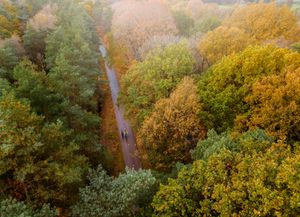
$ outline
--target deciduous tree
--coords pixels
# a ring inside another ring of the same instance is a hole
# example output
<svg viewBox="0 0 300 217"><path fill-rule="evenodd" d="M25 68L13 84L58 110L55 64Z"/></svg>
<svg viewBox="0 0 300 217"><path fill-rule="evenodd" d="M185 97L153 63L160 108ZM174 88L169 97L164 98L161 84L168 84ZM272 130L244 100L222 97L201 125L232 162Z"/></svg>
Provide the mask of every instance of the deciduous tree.
<svg viewBox="0 0 300 217"><path fill-rule="evenodd" d="M143 44L145 42L154 36L159 35L173 34L177 33L176 25L171 14L165 6L161 3L157 1L132 1L128 0L119 2L113 5L113 9L114 13L112 21L112 30L114 38L118 43L125 46L132 57L136 59L138 50Z"/></svg>
<svg viewBox="0 0 300 217"><path fill-rule="evenodd" d="M250 111L245 115L237 118L237 128L240 127L244 130L247 129L246 125L251 129L256 127L264 129L273 136L283 140L288 140L289 143L300 140L300 130L299 126L300 122L299 118L300 112L300 94L299 90L300 82L299 75L300 77L300 68L295 70L284 72L278 75L272 75L265 77L260 81L253 84L251 94L246 98L246 102L250 105Z"/></svg>
<svg viewBox="0 0 300 217"><path fill-rule="evenodd" d="M229 150L225 147L220 152L209 157L207 162L200 160L195 161L191 167L185 166L179 173L177 179L169 179L168 185L161 185L159 190L153 200L154 216L246 216L270 216L278 215L295 216L299 215L299 210L297 204L299 201L299 182L295 180L299 179L299 173L295 172L299 169L299 149L292 151L283 144L272 144L269 142L265 143L264 148L258 149L263 141L256 140L250 136L239 142L243 147L240 151Z"/></svg>
<svg viewBox="0 0 300 217"><path fill-rule="evenodd" d="M197 115L201 108L197 94L197 89L192 79L187 77L186 77L171 94L169 98L159 100L155 105L154 109L150 116L144 120L141 128L138 132L137 143L142 155L146 154L146 160L149 161L152 167L158 170L167 170L173 167L178 162L188 162L190 159L190 151L196 144L199 139L203 139L205 137L206 131L203 125L200 121ZM144 150L146 153L142 153Z"/></svg>
<svg viewBox="0 0 300 217"><path fill-rule="evenodd" d="M207 72L199 82L199 93L203 107L200 117L204 122L208 128L215 128L218 132L222 132L229 128L233 127L234 120L237 115L243 114L249 110L249 106L244 100L246 96L250 94L252 84L267 75L278 74L287 69L288 68L292 70L299 67L300 61L300 55L297 53L289 50L268 45L263 47L258 46L254 46L249 47L242 52L238 54L223 58L220 62L215 65L209 70Z"/></svg>
<svg viewBox="0 0 300 217"><path fill-rule="evenodd" d="M145 117L150 114L153 107L157 100L168 96L184 76L192 75L195 62L193 57L186 43L181 43L168 46L163 49L157 49L150 53L143 62L138 63L129 70L127 74L122 77L121 82L121 89L120 102L124 103L127 115L135 126L136 127L140 126Z"/></svg>
<svg viewBox="0 0 300 217"><path fill-rule="evenodd" d="M259 41L263 41L278 38L282 36L291 42L297 42L300 38L300 29L297 23L298 22L296 17L290 9L286 6L277 6L275 2L269 3L264 3L260 2L241 7L236 8L233 13L223 24L224 25L230 27L236 27L242 30L251 37Z"/></svg>
<svg viewBox="0 0 300 217"><path fill-rule="evenodd" d="M0 11L0 38L8 38L15 34L20 34L20 21L18 18L18 14L17 7L10 2L6 0L2 0L4 1L0 2L0 6L1 10Z"/></svg>
<svg viewBox="0 0 300 217"><path fill-rule="evenodd" d="M244 31L235 27L225 27L221 26L213 31L208 32L200 42L199 47L200 53L205 56L208 60L210 64L213 64L220 60L225 56L237 53L245 49L249 44L255 44L255 41L248 36Z"/></svg>

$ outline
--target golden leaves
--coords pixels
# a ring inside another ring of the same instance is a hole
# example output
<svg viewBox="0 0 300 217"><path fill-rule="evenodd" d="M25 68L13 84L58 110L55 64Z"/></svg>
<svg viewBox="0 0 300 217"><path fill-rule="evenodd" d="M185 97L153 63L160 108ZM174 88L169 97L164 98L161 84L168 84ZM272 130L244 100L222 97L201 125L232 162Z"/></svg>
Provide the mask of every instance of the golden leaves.
<svg viewBox="0 0 300 217"><path fill-rule="evenodd" d="M284 72L278 75L272 75L264 77L261 81L254 83L252 87L252 94L246 97L246 101L250 106L250 116L248 119L248 127L252 128L259 127L264 129L272 135L282 140L299 138L300 132L300 81L300 67L299 69Z"/></svg>
<svg viewBox="0 0 300 217"><path fill-rule="evenodd" d="M198 99L196 86L191 78L187 77L182 80L182 81L177 87L175 91L171 94L169 98L161 99L155 104L155 108L152 114L144 121L142 126L138 133L137 142L140 149L146 149L148 158L155 169L165 170L171 168L176 162L181 161L187 162L190 158L190 149L194 147L199 139L205 137L206 132L197 115L201 107Z"/></svg>

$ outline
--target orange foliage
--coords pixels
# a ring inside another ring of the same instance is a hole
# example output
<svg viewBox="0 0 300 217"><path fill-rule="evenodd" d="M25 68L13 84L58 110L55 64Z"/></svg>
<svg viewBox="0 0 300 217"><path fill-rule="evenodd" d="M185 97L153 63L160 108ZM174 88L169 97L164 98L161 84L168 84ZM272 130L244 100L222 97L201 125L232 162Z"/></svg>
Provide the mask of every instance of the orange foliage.
<svg viewBox="0 0 300 217"><path fill-rule="evenodd" d="M222 26L208 33L199 44L199 49L201 54L205 55L211 64L215 63L223 57L232 54L242 51L249 45L262 44L275 44L281 47L286 47L292 43L300 40L300 29L297 23L297 19L293 13L287 6L278 6L274 3L257 3L236 8L231 16L223 22Z"/></svg>
<svg viewBox="0 0 300 217"><path fill-rule="evenodd" d="M149 161L153 168L160 170L166 170L171 168L177 161L186 162L190 160L190 151L197 143L200 138L204 138L206 134L205 128L201 123L199 118L197 115L201 107L198 100L197 89L192 79L186 76L170 96L169 98L161 99L155 104L155 108L153 112L144 122L138 133L137 141L140 152L144 150L147 152L142 154L144 159Z"/></svg>
<svg viewBox="0 0 300 217"><path fill-rule="evenodd" d="M239 117L237 120L237 124L245 122L250 129L258 127L266 130L271 135L283 140L300 140L300 67L295 70L290 70L279 75L271 75L264 78L260 81L253 84L252 90L252 94L245 98L251 107L249 115L245 121L245 117Z"/></svg>

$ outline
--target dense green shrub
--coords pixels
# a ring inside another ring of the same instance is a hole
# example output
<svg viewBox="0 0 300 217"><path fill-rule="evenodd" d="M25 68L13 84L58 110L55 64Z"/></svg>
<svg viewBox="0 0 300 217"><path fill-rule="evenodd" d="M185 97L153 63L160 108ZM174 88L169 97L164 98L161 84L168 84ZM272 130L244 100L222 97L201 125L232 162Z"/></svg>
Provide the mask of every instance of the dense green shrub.
<svg viewBox="0 0 300 217"><path fill-rule="evenodd" d="M8 199L0 201L0 217L54 217L58 214L56 210L50 208L49 205L44 205L41 209L37 210L34 210L27 205L23 202L19 202L15 200L11 199Z"/></svg>
<svg viewBox="0 0 300 217"><path fill-rule="evenodd" d="M80 201L72 209L72 216L77 217L96 217L103 216L101 217L134 216L139 212L141 208L146 207L151 200L154 193L156 180L152 175L150 171L143 170L135 171L127 168L125 173L121 174L115 179L107 175L105 171L99 166L98 169L90 172L89 177L90 184L84 188L80 189Z"/></svg>

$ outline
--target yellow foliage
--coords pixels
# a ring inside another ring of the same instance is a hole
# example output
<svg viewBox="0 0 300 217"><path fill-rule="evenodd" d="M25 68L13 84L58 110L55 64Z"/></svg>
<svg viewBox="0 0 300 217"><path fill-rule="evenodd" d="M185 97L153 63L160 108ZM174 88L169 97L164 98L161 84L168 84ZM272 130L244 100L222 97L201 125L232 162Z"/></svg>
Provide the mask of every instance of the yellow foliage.
<svg viewBox="0 0 300 217"><path fill-rule="evenodd" d="M20 34L19 28L20 26L20 22L17 16L17 8L12 4L7 1L3 1L1 4L2 9L7 13L0 15L0 38L4 38L9 37L14 34ZM8 16L5 15L7 14Z"/></svg>
<svg viewBox="0 0 300 217"><path fill-rule="evenodd" d="M117 72L121 73L125 73L130 67L132 61L134 61L134 59L127 50L127 48L123 45L119 43L115 42L115 41L112 36L113 35L108 36L108 45L109 43L108 50L110 60L110 64L115 68Z"/></svg>
<svg viewBox="0 0 300 217"><path fill-rule="evenodd" d="M221 26L213 31L207 33L204 38L200 41L199 46L200 53L205 56L210 64L213 64L219 60L223 57L232 54L234 54L245 49L249 44L255 44L255 40L249 38L247 34L242 30L238 28L234 27L227 27Z"/></svg>
<svg viewBox="0 0 300 217"><path fill-rule="evenodd" d="M284 36L288 41L294 42L300 40L300 30L296 16L293 13L287 6L277 6L275 2L266 4L261 2L256 4L250 4L246 6L242 7L238 7L233 13L222 25L230 27L235 27L239 28L243 30L251 37L257 40L261 41L279 38L280 36Z"/></svg>
<svg viewBox="0 0 300 217"><path fill-rule="evenodd" d="M94 15L93 14L93 3L91 2L87 2L89 3L85 3L84 6L85 9L90 16Z"/></svg>
<svg viewBox="0 0 300 217"><path fill-rule="evenodd" d="M297 23L297 18L289 8L285 6L278 6L274 3L258 3L254 4L250 4L246 6L236 8L232 15L223 22L222 26L207 34L206 34L199 44L199 49L202 54L205 55L211 65L225 56L239 52L243 50L249 45L272 43L284 47L292 43L300 40L300 29Z"/></svg>
<svg viewBox="0 0 300 217"><path fill-rule="evenodd" d="M142 126L138 133L137 140L139 150L146 150L146 157L154 168L160 170L166 170L171 168L177 161L186 162L190 159L190 155L189 151L194 147L200 138L204 138L206 133L205 129L197 115L201 108L197 94L197 89L192 79L186 76L178 86L174 92L167 98L159 100L156 104L153 113L144 121Z"/></svg>
<svg viewBox="0 0 300 217"><path fill-rule="evenodd" d="M272 75L264 77L261 81L254 83L252 89L252 94L245 98L250 107L250 112L248 117L239 117L237 121L245 124L251 129L258 127L266 130L271 135L283 140L299 140L300 136L300 67L295 70L290 70L279 75Z"/></svg>

